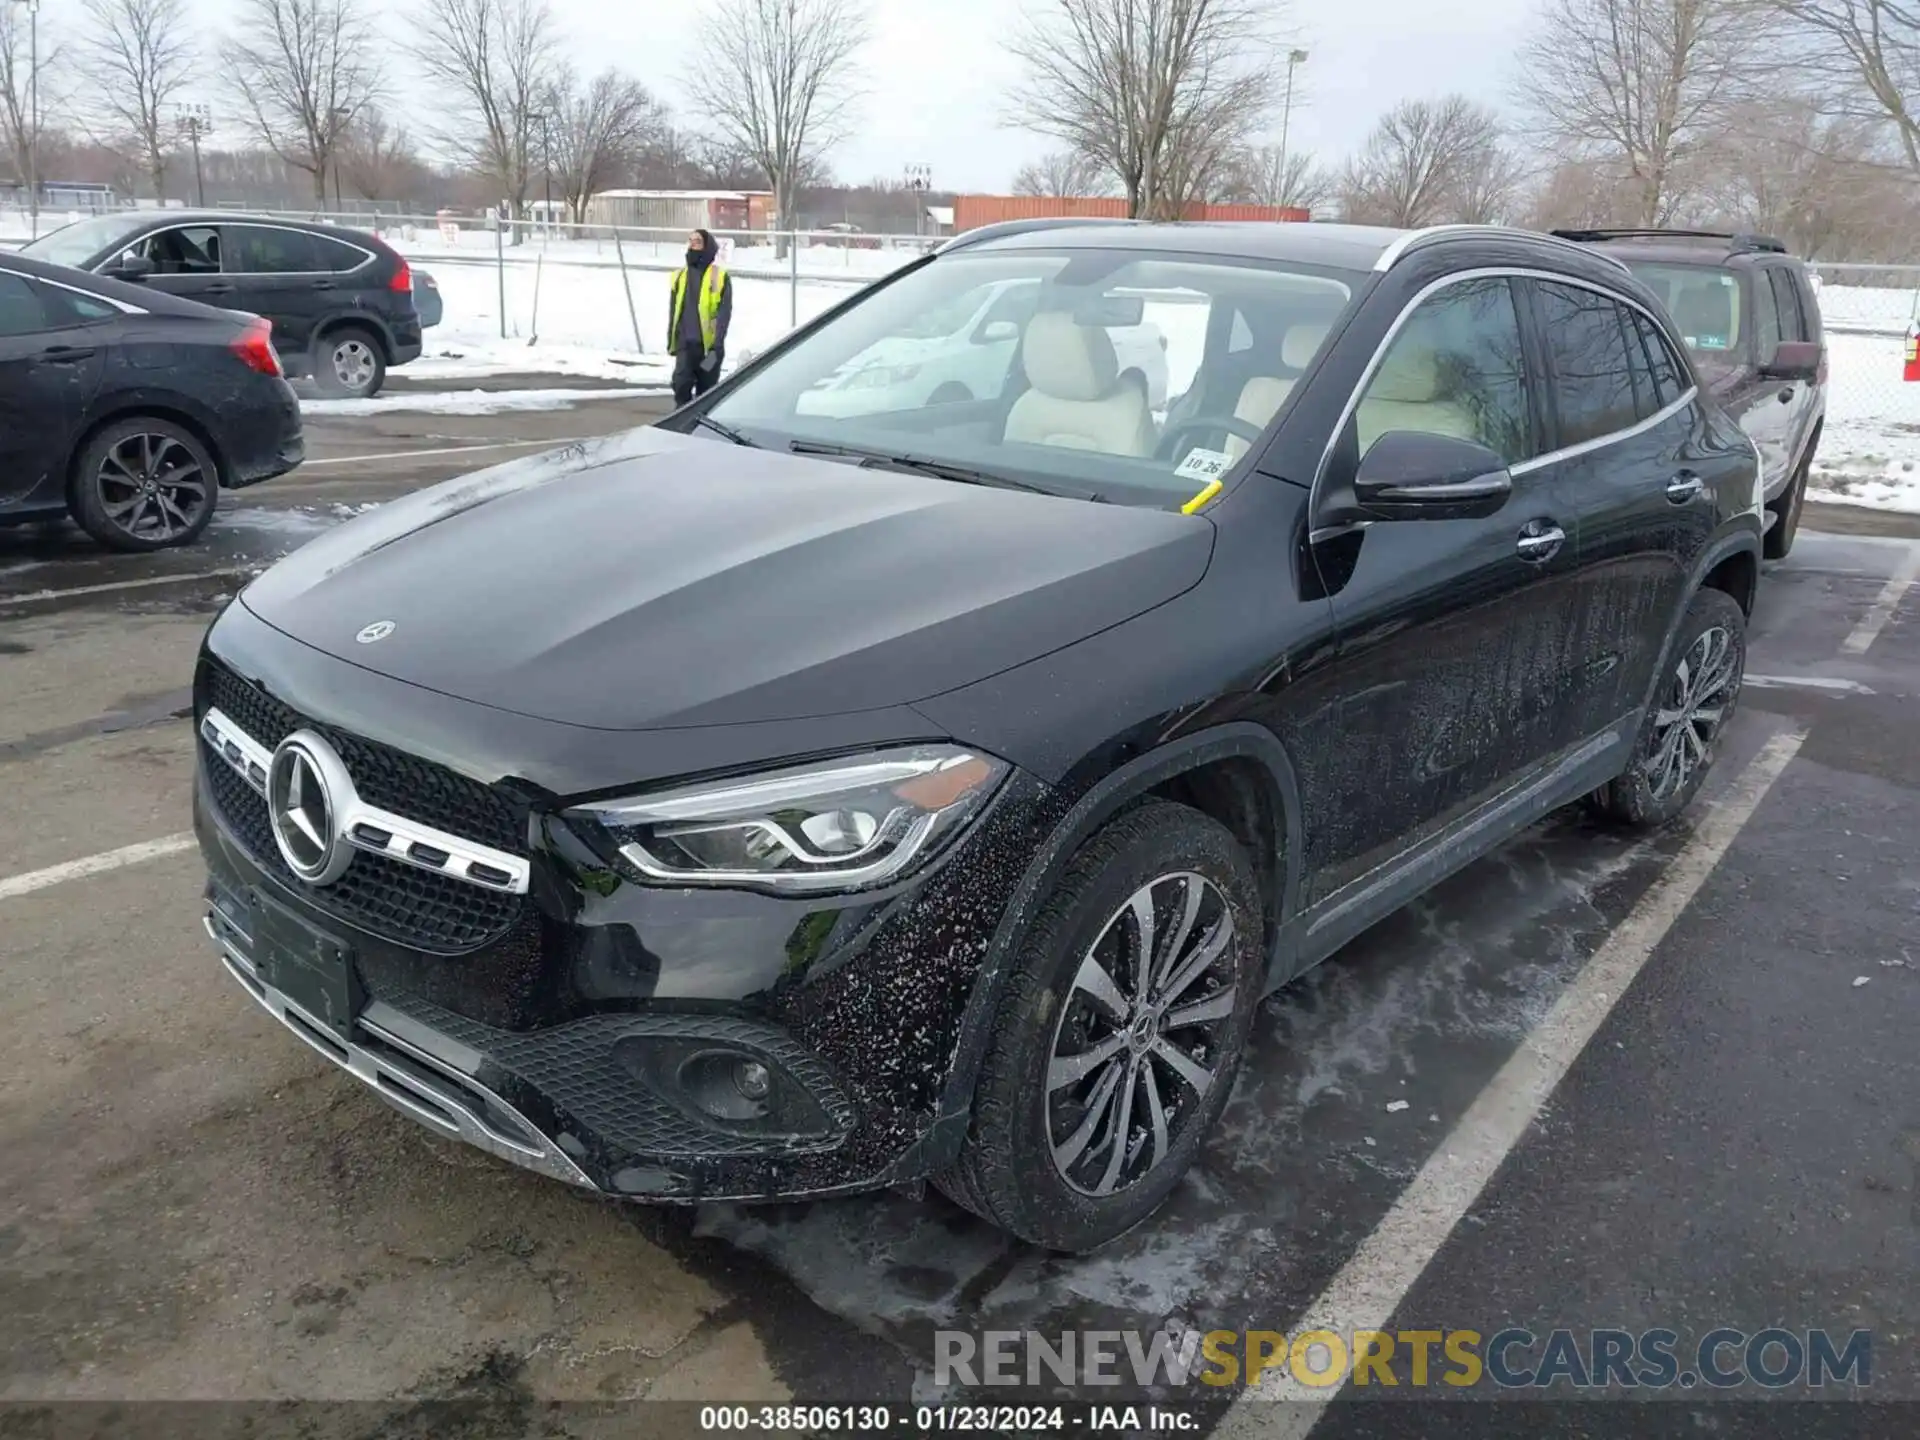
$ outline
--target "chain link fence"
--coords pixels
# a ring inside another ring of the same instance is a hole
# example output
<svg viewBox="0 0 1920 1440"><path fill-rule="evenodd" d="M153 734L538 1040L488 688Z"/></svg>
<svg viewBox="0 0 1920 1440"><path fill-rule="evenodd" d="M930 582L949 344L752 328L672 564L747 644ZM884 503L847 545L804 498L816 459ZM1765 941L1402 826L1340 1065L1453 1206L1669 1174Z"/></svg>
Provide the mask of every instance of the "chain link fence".
<svg viewBox="0 0 1920 1440"><path fill-rule="evenodd" d="M1907 340L1920 310L1920 265L1814 264L1829 356L1827 417L1813 476L1814 488L1830 499L1883 505L1901 492L1911 495L1920 489L1920 381L1905 380Z"/></svg>

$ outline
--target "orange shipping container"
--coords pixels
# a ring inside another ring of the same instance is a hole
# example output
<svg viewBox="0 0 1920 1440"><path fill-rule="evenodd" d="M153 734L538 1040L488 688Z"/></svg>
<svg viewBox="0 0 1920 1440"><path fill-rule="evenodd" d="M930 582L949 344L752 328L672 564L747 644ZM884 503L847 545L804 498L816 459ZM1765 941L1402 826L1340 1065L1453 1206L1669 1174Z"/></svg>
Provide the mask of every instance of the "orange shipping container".
<svg viewBox="0 0 1920 1440"><path fill-rule="evenodd" d="M954 232L959 233L986 225L1016 220L1051 218L1126 218L1127 208L1124 199L1103 197L1046 197L979 195L960 195L954 201ZM1301 208L1252 205L1196 205L1189 206L1184 218L1193 221L1237 221L1283 223L1294 223L1310 221L1310 212Z"/></svg>

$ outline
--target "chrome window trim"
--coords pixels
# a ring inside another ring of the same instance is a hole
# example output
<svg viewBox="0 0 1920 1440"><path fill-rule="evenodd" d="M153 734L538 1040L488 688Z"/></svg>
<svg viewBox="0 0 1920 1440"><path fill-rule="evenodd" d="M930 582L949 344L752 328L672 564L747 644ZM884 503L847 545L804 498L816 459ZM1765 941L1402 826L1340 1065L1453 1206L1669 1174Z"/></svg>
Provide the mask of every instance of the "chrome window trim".
<svg viewBox="0 0 1920 1440"><path fill-rule="evenodd" d="M99 303L109 305L123 314L146 315L152 313L143 308L110 296L103 295L46 277L35 277L48 287L65 291Z"/></svg>
<svg viewBox="0 0 1920 1440"><path fill-rule="evenodd" d="M1664 339L1667 333L1656 315L1639 302L1596 282L1558 272L1511 266L1493 266L1455 272L1433 280L1406 303L1376 347L1360 377L1352 389L1325 446L1310 488L1310 517L1318 502L1331 456L1387 352L1414 311L1436 293L1455 284L1487 278L1529 279L1586 289L1632 309L1649 319ZM1578 456L1633 436L1660 423L1696 400L1699 386L1695 382L1666 407L1630 427L1534 457L1509 467L1509 473L1518 476L1550 463ZM1325 538L1326 531L1314 530L1309 539Z"/></svg>
<svg viewBox="0 0 1920 1440"><path fill-rule="evenodd" d="M329 235L319 235L315 230L291 224L243 219L175 221L143 233L121 248L121 254L134 243L148 243L156 237L174 230L201 227L223 230L241 227L272 230L329 240L360 253L365 257L360 263L345 271L325 270L278 271L225 270L225 237L222 241L222 268L216 272L192 272L198 274L212 273L248 277L271 277L290 276L299 278L356 275L378 257L376 253L357 243ZM106 264L115 256L98 263Z"/></svg>
<svg viewBox="0 0 1920 1440"><path fill-rule="evenodd" d="M350 779L345 793L333 797L336 808L334 830L342 840L358 849L431 873L446 875L486 890L525 895L530 885L530 862L366 803L351 787ZM274 753L248 734L216 707L208 709L200 724L200 734L214 750L253 790L265 797ZM443 852L448 858L438 862L412 854L415 845ZM474 872L476 865L508 877L502 882ZM387 835L384 842L360 834L362 827Z"/></svg>
<svg viewBox="0 0 1920 1440"><path fill-rule="evenodd" d="M1451 235L1460 237L1477 236L1493 239L1516 239L1570 249L1612 265L1624 272L1632 273L1626 263L1591 246L1548 234L1500 226L1463 223L1449 223L1410 230L1399 236L1384 249L1371 268L1377 273L1385 273L1405 255L1434 238Z"/></svg>

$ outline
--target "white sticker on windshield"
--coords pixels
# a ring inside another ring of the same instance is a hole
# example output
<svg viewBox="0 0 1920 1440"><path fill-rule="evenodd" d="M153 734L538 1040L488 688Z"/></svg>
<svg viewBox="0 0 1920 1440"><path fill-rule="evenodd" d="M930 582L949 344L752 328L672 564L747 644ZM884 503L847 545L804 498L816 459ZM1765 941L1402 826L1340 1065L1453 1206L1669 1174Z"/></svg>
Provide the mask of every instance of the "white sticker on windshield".
<svg viewBox="0 0 1920 1440"><path fill-rule="evenodd" d="M1205 449L1190 450L1175 471L1176 476L1204 481L1218 478L1232 463L1227 453Z"/></svg>

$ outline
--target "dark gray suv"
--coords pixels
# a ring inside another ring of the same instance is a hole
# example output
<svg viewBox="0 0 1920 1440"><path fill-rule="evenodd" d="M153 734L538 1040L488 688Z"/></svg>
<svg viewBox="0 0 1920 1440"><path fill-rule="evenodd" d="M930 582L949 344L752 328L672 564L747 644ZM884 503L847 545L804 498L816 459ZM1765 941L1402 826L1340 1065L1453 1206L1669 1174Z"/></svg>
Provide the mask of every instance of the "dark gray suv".
<svg viewBox="0 0 1920 1440"><path fill-rule="evenodd" d="M1710 391L1735 416L1760 453L1768 515L1765 555L1772 559L1784 557L1793 545L1825 416L1828 364L1817 297L1804 264L1771 237L1685 230L1570 230L1554 232L1564 238L1594 244L1624 262L1664 303Z"/></svg>

